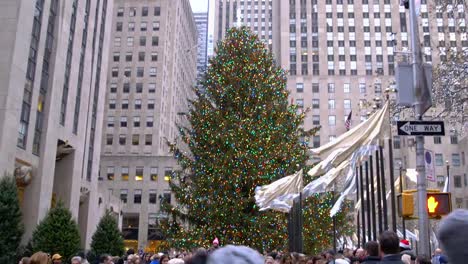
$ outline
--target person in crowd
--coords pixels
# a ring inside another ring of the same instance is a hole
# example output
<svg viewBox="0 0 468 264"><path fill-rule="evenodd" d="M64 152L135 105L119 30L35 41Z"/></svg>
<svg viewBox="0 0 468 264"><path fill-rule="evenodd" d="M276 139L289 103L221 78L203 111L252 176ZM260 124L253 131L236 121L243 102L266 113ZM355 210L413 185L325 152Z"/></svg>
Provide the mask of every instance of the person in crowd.
<svg viewBox="0 0 468 264"><path fill-rule="evenodd" d="M113 260L111 256L107 254L104 254L100 256L99 261L100 264L113 264Z"/></svg>
<svg viewBox="0 0 468 264"><path fill-rule="evenodd" d="M449 264L464 264L468 263L468 210L461 209L457 209L450 214L442 220L439 226L438 237L443 249L447 256Z"/></svg>
<svg viewBox="0 0 468 264"><path fill-rule="evenodd" d="M279 263L282 264L293 264L293 258L291 254L287 253L286 253L282 255Z"/></svg>
<svg viewBox="0 0 468 264"><path fill-rule="evenodd" d="M30 258L30 264L50 264L50 262L51 260L49 255L48 254L41 251L34 253Z"/></svg>
<svg viewBox="0 0 468 264"><path fill-rule="evenodd" d="M219 249L213 252L208 258L207 264L264 264L264 258L256 251L250 248L243 246L237 246L229 245Z"/></svg>
<svg viewBox="0 0 468 264"><path fill-rule="evenodd" d="M382 259L380 263L381 264L403 264L400 253L399 244L399 239L396 233L391 231L385 231L379 236L379 240L381 255L383 255Z"/></svg>
<svg viewBox="0 0 468 264"><path fill-rule="evenodd" d="M409 241L405 239L401 239L399 245L400 249L400 253L402 256L407 255L410 257L410 263L413 264L416 260L416 255L412 249L411 248Z"/></svg>
<svg viewBox="0 0 468 264"><path fill-rule="evenodd" d="M28 257L23 257L19 262L19 264L30 264L30 258Z"/></svg>
<svg viewBox="0 0 468 264"><path fill-rule="evenodd" d="M275 264L275 261L273 257L271 256L266 256L265 258L265 262L263 263L268 264Z"/></svg>
<svg viewBox="0 0 468 264"><path fill-rule="evenodd" d="M162 264L168 264L168 263L170 259L168 255L165 254L161 256L159 260L159 263Z"/></svg>
<svg viewBox="0 0 468 264"><path fill-rule="evenodd" d="M358 263L362 262L366 255L365 252L366 251L362 248L357 248L354 253L354 257L353 262L357 262Z"/></svg>
<svg viewBox="0 0 468 264"><path fill-rule="evenodd" d="M151 256L151 260L150 264L159 264L159 255L157 254L155 254Z"/></svg>
<svg viewBox="0 0 468 264"><path fill-rule="evenodd" d="M427 256L423 255L419 255L419 257L418 255L415 261L416 264L431 264L431 259Z"/></svg>
<svg viewBox="0 0 468 264"><path fill-rule="evenodd" d="M82 258L78 256L74 256L71 260L71 264L82 264Z"/></svg>
<svg viewBox="0 0 468 264"><path fill-rule="evenodd" d="M190 258L187 259L186 264L206 264L208 256L208 253L205 249L201 248L195 251Z"/></svg>
<svg viewBox="0 0 468 264"><path fill-rule="evenodd" d="M447 258L446 256L442 254L442 250L439 248L437 248L434 253L434 255L432 259L432 264L447 264L448 262Z"/></svg>
<svg viewBox="0 0 468 264"><path fill-rule="evenodd" d="M168 264L183 264L185 263L183 259L178 258L174 258L170 260L169 259Z"/></svg>
<svg viewBox="0 0 468 264"><path fill-rule="evenodd" d="M54 254L52 257L52 264L62 264L62 257L61 255L57 253L58 254Z"/></svg>
<svg viewBox="0 0 468 264"><path fill-rule="evenodd" d="M364 246L364 248L366 256L361 263L366 264L378 264L380 261L379 246L378 242L374 241L368 241Z"/></svg>
<svg viewBox="0 0 468 264"><path fill-rule="evenodd" d="M127 257L127 264L140 264L140 259L139 255L135 254L132 254Z"/></svg>

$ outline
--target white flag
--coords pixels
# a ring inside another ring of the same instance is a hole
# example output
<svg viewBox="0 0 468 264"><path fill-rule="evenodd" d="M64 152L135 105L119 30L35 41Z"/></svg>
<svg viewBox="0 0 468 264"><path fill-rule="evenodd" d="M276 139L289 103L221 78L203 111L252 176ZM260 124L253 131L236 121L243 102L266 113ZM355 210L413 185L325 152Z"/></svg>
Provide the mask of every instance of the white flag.
<svg viewBox="0 0 468 264"><path fill-rule="evenodd" d="M260 207L260 211L264 210L271 209L283 212L288 212L292 206L293 200L297 197L302 190L303 185L303 181L302 176L303 170L301 170L292 175L282 178L268 185L260 186L256 188L255 193L256 204Z"/></svg>

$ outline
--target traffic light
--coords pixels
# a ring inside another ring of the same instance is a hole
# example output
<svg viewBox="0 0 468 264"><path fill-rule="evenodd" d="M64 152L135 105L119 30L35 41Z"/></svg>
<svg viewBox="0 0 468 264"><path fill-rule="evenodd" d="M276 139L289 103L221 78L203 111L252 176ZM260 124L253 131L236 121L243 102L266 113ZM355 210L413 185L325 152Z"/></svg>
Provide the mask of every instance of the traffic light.
<svg viewBox="0 0 468 264"><path fill-rule="evenodd" d="M451 211L451 200L450 193L440 193L428 192L427 195L427 202L428 212L429 216L440 216L449 214Z"/></svg>
<svg viewBox="0 0 468 264"><path fill-rule="evenodd" d="M398 195L398 209L399 215L405 217L409 217L413 216L414 212L414 198L413 193L403 193Z"/></svg>

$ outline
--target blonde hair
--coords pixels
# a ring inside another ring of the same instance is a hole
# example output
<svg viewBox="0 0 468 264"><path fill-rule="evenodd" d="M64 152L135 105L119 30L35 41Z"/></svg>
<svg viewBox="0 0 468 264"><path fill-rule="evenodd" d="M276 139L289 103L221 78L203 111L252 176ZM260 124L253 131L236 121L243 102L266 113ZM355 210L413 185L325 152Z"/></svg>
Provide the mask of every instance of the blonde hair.
<svg viewBox="0 0 468 264"><path fill-rule="evenodd" d="M49 255L41 251L40 251L33 254L30 259L30 264L50 264L50 259Z"/></svg>

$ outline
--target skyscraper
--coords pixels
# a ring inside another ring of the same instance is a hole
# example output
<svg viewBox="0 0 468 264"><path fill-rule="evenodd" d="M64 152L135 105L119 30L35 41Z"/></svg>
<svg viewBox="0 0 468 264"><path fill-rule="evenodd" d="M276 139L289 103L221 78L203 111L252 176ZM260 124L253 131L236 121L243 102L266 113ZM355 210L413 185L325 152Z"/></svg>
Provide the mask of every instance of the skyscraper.
<svg viewBox="0 0 468 264"><path fill-rule="evenodd" d="M366 118L376 100L384 101L386 88L394 88L395 70L397 62L407 59L410 44L409 33L409 19L407 11L398 1L382 0L373 1L363 0L288 0L214 0L214 33L215 43L224 37L227 29L240 24L248 27L267 43L278 63L288 71L287 85L290 92L291 100L301 108L310 108L304 125L307 130L315 126L321 126L319 134L313 136L309 145L314 148L333 140L346 131L345 123L348 116L352 111L350 123L351 128ZM420 7L420 36L424 62L436 64L445 59L447 49L468 49L464 12L464 5L449 2L449 6L443 6L440 1L423 1ZM446 176L443 157L450 157L455 166L450 167L456 177L456 184L460 189L454 197L456 204L468 207L468 185L462 183L467 177L463 170L466 165L464 159L466 150L458 142L456 131L448 131L446 137L426 141L426 149L432 149L437 154L435 172L439 182ZM415 156L412 138L398 136L394 127L392 140L396 147L394 158L397 163L401 161L403 168L415 168ZM441 142L450 142L450 147L440 147ZM429 119L432 114L431 109L426 115ZM437 182L431 182L429 186L434 187Z"/></svg>
<svg viewBox="0 0 468 264"><path fill-rule="evenodd" d="M60 201L71 211L80 228L83 249L88 247L103 205L99 204L98 181L98 170L103 112L101 108L104 102L110 25L110 14L114 1L102 0L70 1L44 0L20 1L2 1L0 11L0 21L3 25L0 30L3 37L0 41L1 66L0 75L1 88L0 129L0 173L9 172L16 176L20 195L25 231L23 241L28 241L35 227L45 216L48 210Z"/></svg>
<svg viewBox="0 0 468 264"><path fill-rule="evenodd" d="M161 203L163 199L170 201L171 195L168 182L176 165L166 141L175 141L178 134L176 123L184 122L188 104L187 99L192 97L192 90L196 77L196 48L197 42L196 27L189 0L117 0L114 4L110 53L108 64L108 80L106 92L106 104L104 108L104 124L101 157L101 185L121 198L123 204L123 232L126 246L136 249L154 248L163 237L158 227L158 221L167 215L161 212Z"/></svg>
<svg viewBox="0 0 468 264"><path fill-rule="evenodd" d="M194 17L197 29L198 38L197 39L198 46L197 51L197 76L199 79L201 75L206 69L208 61L207 60L207 45L208 37L207 33L208 29L208 13L194 13Z"/></svg>

